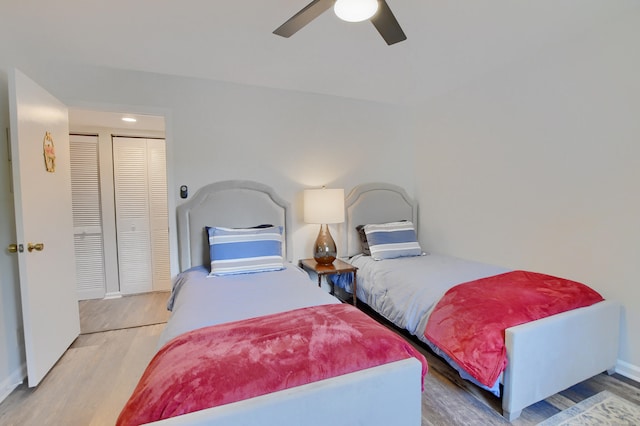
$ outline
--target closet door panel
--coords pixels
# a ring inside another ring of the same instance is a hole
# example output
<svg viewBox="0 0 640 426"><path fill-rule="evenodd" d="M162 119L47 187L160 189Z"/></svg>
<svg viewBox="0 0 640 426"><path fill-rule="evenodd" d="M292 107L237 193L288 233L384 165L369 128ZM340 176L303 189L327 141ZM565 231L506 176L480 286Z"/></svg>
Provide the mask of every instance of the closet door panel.
<svg viewBox="0 0 640 426"><path fill-rule="evenodd" d="M105 296L105 277L103 235L100 193L98 150L98 136L70 135L71 180L75 254L76 258L76 270L77 292L79 300L101 298Z"/></svg>
<svg viewBox="0 0 640 426"><path fill-rule="evenodd" d="M114 179L118 255L120 290L122 294L131 294L151 291L153 287L151 240L151 232L149 220L148 180L146 139L117 137L113 139Z"/></svg>
<svg viewBox="0 0 640 426"><path fill-rule="evenodd" d="M154 289L171 289L171 284L168 219L167 200L166 161L166 146L164 140L154 139L147 139L148 164L150 216L152 263Z"/></svg>

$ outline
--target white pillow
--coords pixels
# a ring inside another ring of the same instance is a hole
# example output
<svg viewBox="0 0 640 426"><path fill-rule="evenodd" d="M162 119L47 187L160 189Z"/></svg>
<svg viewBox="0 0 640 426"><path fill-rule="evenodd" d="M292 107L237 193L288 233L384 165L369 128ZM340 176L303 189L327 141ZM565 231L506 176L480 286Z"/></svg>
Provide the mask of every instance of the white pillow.
<svg viewBox="0 0 640 426"><path fill-rule="evenodd" d="M282 236L283 228L279 226L272 226L268 227L240 228L206 227L209 243L211 268L210 276L226 275L280 270L284 269L284 262L282 254Z"/></svg>
<svg viewBox="0 0 640 426"><path fill-rule="evenodd" d="M422 250L418 242L413 223L409 221L400 221L381 224L368 224L364 226L364 229L372 258L376 260L390 259L399 257L418 256L423 254Z"/></svg>

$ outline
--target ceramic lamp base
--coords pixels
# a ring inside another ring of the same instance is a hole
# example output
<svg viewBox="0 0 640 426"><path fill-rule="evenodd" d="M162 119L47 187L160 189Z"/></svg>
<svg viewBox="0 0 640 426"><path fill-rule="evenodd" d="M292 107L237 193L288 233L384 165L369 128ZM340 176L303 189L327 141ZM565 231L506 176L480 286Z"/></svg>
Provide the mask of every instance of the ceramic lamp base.
<svg viewBox="0 0 640 426"><path fill-rule="evenodd" d="M335 242L332 237L326 224L322 224L318 236L315 242L313 255L314 259L318 264L325 265L331 265L336 258L337 254L337 250Z"/></svg>

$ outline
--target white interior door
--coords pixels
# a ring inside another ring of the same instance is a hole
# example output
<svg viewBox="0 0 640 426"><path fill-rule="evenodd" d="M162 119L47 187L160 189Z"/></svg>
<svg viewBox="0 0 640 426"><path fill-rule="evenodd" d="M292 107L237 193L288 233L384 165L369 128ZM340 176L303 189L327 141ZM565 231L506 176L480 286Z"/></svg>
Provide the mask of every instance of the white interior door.
<svg viewBox="0 0 640 426"><path fill-rule="evenodd" d="M15 69L10 74L9 88L12 165L14 188L18 258L28 382L31 388L38 384L79 334L80 330L76 290L70 172L68 112L66 106L33 81Z"/></svg>

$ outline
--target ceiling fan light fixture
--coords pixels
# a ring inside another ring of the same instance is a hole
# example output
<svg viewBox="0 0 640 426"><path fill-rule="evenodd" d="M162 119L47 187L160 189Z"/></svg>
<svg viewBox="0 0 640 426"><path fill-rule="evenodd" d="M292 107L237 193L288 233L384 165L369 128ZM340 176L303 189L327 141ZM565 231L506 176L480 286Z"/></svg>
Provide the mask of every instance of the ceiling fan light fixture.
<svg viewBox="0 0 640 426"><path fill-rule="evenodd" d="M359 22L370 19L378 11L378 0L336 0L334 7L334 13L341 19L348 22Z"/></svg>

